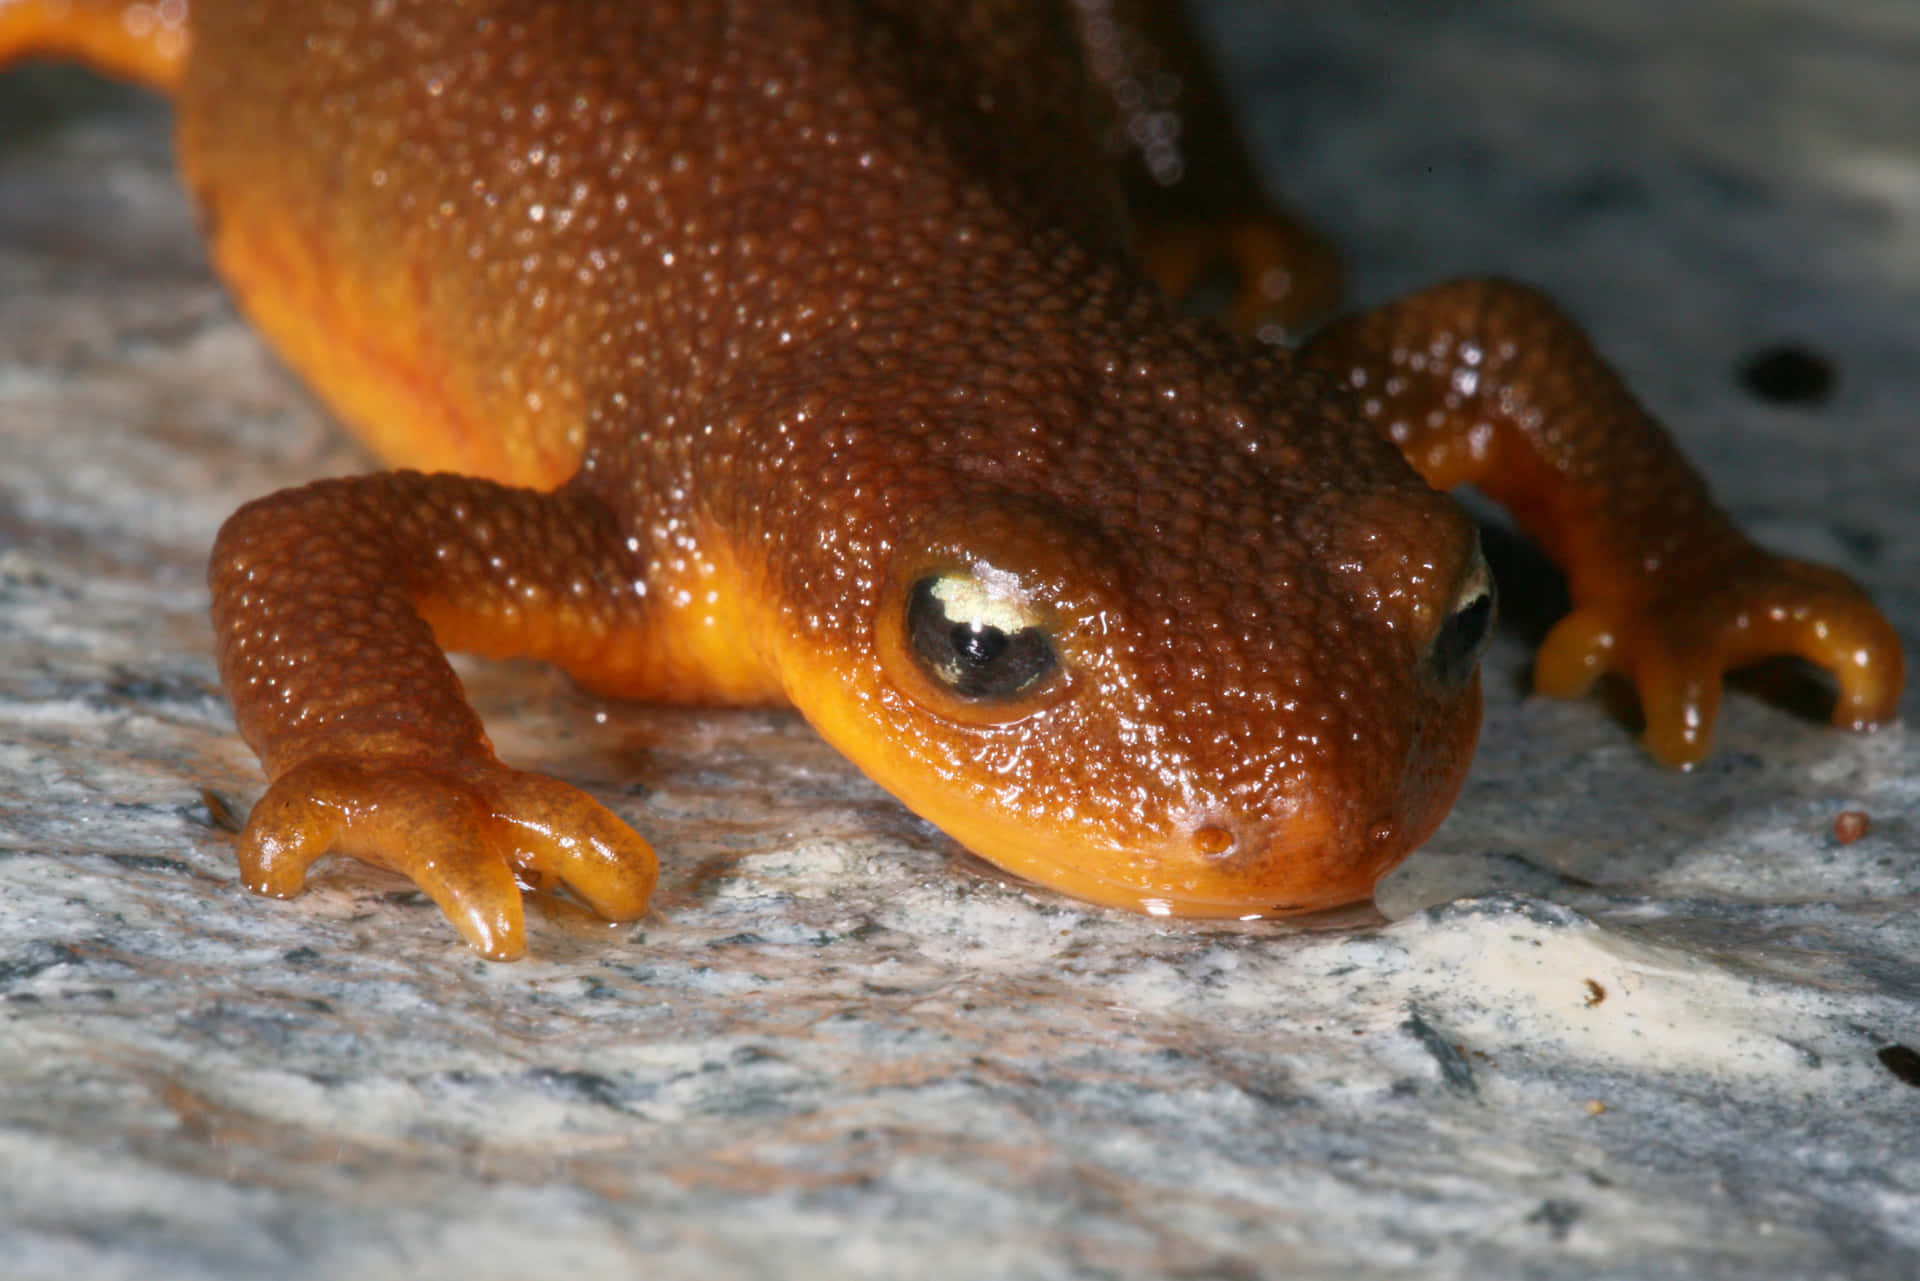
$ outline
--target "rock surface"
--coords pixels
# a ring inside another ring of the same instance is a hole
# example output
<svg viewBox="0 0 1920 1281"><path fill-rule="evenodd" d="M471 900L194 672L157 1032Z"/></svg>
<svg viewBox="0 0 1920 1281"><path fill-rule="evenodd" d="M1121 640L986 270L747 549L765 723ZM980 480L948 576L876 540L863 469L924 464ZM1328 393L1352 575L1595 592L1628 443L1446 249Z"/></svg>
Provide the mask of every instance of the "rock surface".
<svg viewBox="0 0 1920 1281"><path fill-rule="evenodd" d="M235 883L230 831L261 785L216 687L201 572L216 524L247 496L366 463L262 352L208 276L168 162L164 109L76 74L31 70L0 78L0 1067L0 1252L12 1277L495 1277L1914 1277L1920 1262L1920 751L1904 728L1854 738L1808 721L1795 679L1730 699L1713 761L1686 777L1653 767L1606 704L1523 699L1527 651L1555 607L1520 608L1490 659L1484 745L1454 817L1381 891L1384 922L1324 931L1170 924L1093 910L1006 882L874 790L787 715L675 713L602 704L532 666L465 668L505 757L587 785L668 851L658 909L637 926L609 927L555 904L532 916L534 959L496 967L467 954L421 895L356 863L326 863L297 902L258 900ZM1362 303L1467 270L1514 274L1561 297L1682 439L1734 514L1768 543L1854 572L1920 649L1920 143L1920 10L1899 0L1275 6L1240 0L1208 10L1278 185L1345 246ZM1783 344L1825 358L1837 379L1818 404L1767 401L1751 360ZM1871 816L1862 839L1834 836L1842 811ZM1539 576L1517 549L1500 568Z"/></svg>

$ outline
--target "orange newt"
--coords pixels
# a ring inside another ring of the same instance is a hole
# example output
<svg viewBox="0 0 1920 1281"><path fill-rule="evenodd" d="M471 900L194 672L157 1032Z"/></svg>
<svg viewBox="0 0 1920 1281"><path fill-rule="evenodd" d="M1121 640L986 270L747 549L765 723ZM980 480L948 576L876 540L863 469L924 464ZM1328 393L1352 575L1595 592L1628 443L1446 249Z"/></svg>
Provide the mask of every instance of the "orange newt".
<svg viewBox="0 0 1920 1281"><path fill-rule="evenodd" d="M0 0L0 58L69 54L166 91L177 105L180 168L204 216L216 265L256 325L395 471L285 491L243 507L220 532L210 572L221 671L241 730L271 779L240 842L245 883L273 896L297 893L312 859L339 850L410 875L487 956L523 952L522 886L567 886L610 919L646 910L656 857L625 823L569 785L500 764L442 651L541 657L607 695L705 704L789 704L900 801L1005 869L1096 903L1171 915L1257 917L1355 902L1436 827L1460 788L1479 726L1478 662L1496 611L1474 524L1441 490L1469 481L1505 505L1566 571L1574 605L1538 655L1537 689L1574 696L1611 670L1638 687L1655 756L1682 765L1706 753L1724 671L1775 653L1802 655L1837 678L1836 723L1861 729L1893 716L1904 662L1891 627L1844 575L1766 553L1733 528L1670 441L1561 313L1529 289L1488 279L1449 283L1324 327L1295 351L1245 334L1264 323L1296 330L1332 297L1338 276L1312 235L1267 204L1180 16L1157 0L664 0L630 3L546 0L191 0ZM1223 325L1183 317L1168 302L1225 264L1244 281Z"/></svg>

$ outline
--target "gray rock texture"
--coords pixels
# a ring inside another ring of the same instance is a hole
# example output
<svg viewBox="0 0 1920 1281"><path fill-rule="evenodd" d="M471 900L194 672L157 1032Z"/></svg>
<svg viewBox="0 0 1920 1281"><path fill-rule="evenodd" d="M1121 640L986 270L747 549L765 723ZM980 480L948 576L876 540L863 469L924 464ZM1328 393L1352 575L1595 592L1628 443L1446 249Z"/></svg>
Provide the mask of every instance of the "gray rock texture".
<svg viewBox="0 0 1920 1281"><path fill-rule="evenodd" d="M1528 651L1557 606L1520 604L1490 659L1484 744L1454 817L1381 891L1384 918L1321 931L1161 922L1094 910L1007 881L895 806L788 715L679 713L604 704L527 665L464 668L505 757L588 786L667 854L658 908L637 926L608 927L556 902L532 915L532 959L506 967L476 960L406 884L336 860L291 904L253 898L235 882L231 827L262 786L216 684L201 573L218 521L250 495L367 465L245 330L209 276L170 168L163 107L79 75L34 69L0 76L0 1264L10 1278L503 1277L1915 1277L1920 1265L1920 747L1901 726L1856 738L1809 720L1804 678L1766 679L1729 700L1712 762L1686 776L1650 764L1609 702L1523 698ZM1234 3L1207 10L1275 183L1345 247L1361 303L1466 271L1511 274L1545 286L1583 320L1762 540L1855 573L1920 650L1920 9L1904 0L1492 0L1475 6ZM1752 355L1782 342L1823 353L1838 375L1823 404L1769 404L1739 377ZM1510 548L1508 601L1539 567ZM1835 815L1870 814L1864 839L1837 841Z"/></svg>

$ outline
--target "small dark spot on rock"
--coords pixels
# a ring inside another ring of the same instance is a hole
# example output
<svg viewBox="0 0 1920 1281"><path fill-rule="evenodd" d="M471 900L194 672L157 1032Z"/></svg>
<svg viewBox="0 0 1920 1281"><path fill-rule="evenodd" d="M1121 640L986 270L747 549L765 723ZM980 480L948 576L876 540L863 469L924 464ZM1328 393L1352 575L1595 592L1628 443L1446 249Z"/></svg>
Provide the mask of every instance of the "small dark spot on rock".
<svg viewBox="0 0 1920 1281"><path fill-rule="evenodd" d="M743 1045L732 1051L729 1056L731 1063L736 1066L765 1062L783 1061L782 1056L763 1047L752 1045Z"/></svg>
<svg viewBox="0 0 1920 1281"><path fill-rule="evenodd" d="M656 967L649 965L628 965L609 961L604 963L604 968L636 985L643 985L653 982L656 976Z"/></svg>
<svg viewBox="0 0 1920 1281"><path fill-rule="evenodd" d="M1857 810L1845 810L1836 815L1833 821L1833 835L1836 842L1842 845L1849 845L1865 837L1870 831L1870 817L1867 813Z"/></svg>
<svg viewBox="0 0 1920 1281"><path fill-rule="evenodd" d="M165 872L184 875L191 873L192 869L181 860L156 855L108 854L108 859L118 865L132 870Z"/></svg>
<svg viewBox="0 0 1920 1281"><path fill-rule="evenodd" d="M1893 1044L1877 1050L1877 1058L1896 1078L1910 1086L1920 1089L1920 1053L1905 1044Z"/></svg>
<svg viewBox="0 0 1920 1281"><path fill-rule="evenodd" d="M190 677L174 675L154 675L141 672L118 669L104 687L108 697L118 703L149 706L192 707L203 706L219 700L220 692L203 682Z"/></svg>
<svg viewBox="0 0 1920 1281"><path fill-rule="evenodd" d="M1772 404L1807 407L1823 404L1831 397L1838 373L1831 359L1816 349L1797 343L1785 342L1762 348L1741 365L1738 376L1743 387L1757 398Z"/></svg>
<svg viewBox="0 0 1920 1281"><path fill-rule="evenodd" d="M0 961L0 985L31 977L56 966L80 963L83 959L80 953L69 945L36 941L28 945L24 955L14 960Z"/></svg>
<svg viewBox="0 0 1920 1281"><path fill-rule="evenodd" d="M1860 561L1867 563L1877 562L1883 553L1886 542L1886 536L1879 530L1845 521L1828 521L1827 527L1832 536Z"/></svg>
<svg viewBox="0 0 1920 1281"><path fill-rule="evenodd" d="M1760 773L1767 764L1766 759L1757 753L1746 751L1730 750L1718 754L1696 768L1702 774L1711 774L1718 777L1736 777Z"/></svg>
<svg viewBox="0 0 1920 1281"><path fill-rule="evenodd" d="M309 965L318 962L321 958L321 954L314 948L307 946L301 946L290 950L283 954L282 960L287 964L295 966Z"/></svg>
<svg viewBox="0 0 1920 1281"><path fill-rule="evenodd" d="M1242 1083L1240 1087L1242 1093L1251 1100L1265 1107L1277 1109L1289 1109L1301 1106L1305 1101L1277 1089Z"/></svg>
<svg viewBox="0 0 1920 1281"><path fill-rule="evenodd" d="M1556 1199L1543 1200L1527 1218L1527 1222L1544 1225L1551 1239L1557 1242L1566 1240L1574 1223L1581 1217L1581 1207L1575 1202Z"/></svg>
<svg viewBox="0 0 1920 1281"><path fill-rule="evenodd" d="M1411 1012L1400 1026L1400 1030L1411 1035L1436 1062L1443 1082L1449 1087L1466 1094L1477 1095L1477 1088L1470 1065L1464 1055L1429 1024L1416 1012Z"/></svg>
<svg viewBox="0 0 1920 1281"><path fill-rule="evenodd" d="M767 941L764 937L750 931L747 931L711 940L706 945L711 947L764 945Z"/></svg>
<svg viewBox="0 0 1920 1281"><path fill-rule="evenodd" d="M553 1068L538 1068L528 1074L532 1081L557 1093L602 1106L619 1109L623 1107L616 1084L610 1079L597 1073Z"/></svg>

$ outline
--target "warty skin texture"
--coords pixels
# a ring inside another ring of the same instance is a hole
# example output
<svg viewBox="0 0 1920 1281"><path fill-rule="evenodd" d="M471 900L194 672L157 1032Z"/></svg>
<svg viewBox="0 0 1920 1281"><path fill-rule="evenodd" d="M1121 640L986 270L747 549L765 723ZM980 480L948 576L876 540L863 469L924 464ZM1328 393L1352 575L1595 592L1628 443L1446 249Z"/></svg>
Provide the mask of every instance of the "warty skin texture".
<svg viewBox="0 0 1920 1281"><path fill-rule="evenodd" d="M1550 305L1514 285L1463 281L1332 326L1298 357L1178 316L1132 263L1136 251L1180 291L1196 206L1146 199L1101 146L1099 100L1127 68L1089 84L1070 12L1011 0L898 5L847 0L276 4L195 0L189 54L170 63L67 42L176 93L182 172L207 218L215 262L257 325L386 460L478 479L398 473L277 494L236 514L212 557L216 635L238 722L274 780L242 842L249 885L291 894L313 858L339 848L413 875L483 952L516 955L525 939L515 879L566 883L613 918L644 911L655 868L646 843L582 794L498 763L440 648L543 657L608 694L679 702L792 703L861 768L970 848L1016 872L1093 901L1163 913L1248 916L1313 910L1361 898L1442 819L1464 777L1479 719L1477 676L1437 658L1447 631L1489 609L1472 521L1430 486L1474 481L1508 504L1569 571L1577 607L1543 651L1541 684L1568 694L1615 666L1643 689L1655 752L1680 762L1704 752L1721 670L1758 652L1797 651L1837 669L1843 722L1884 720L1901 685L1901 655L1879 615L1837 574L1766 557L1730 528L1665 437ZM904 623L915 583L945 577L969 581L1047 637L1058 666L1017 698L961 699L928 672ZM1232 177L1202 200L1246 279L1322 281L1295 228ZM1173 28L1158 5L1121 6L1128 41ZM1214 115L1196 68L1191 121Z"/></svg>

